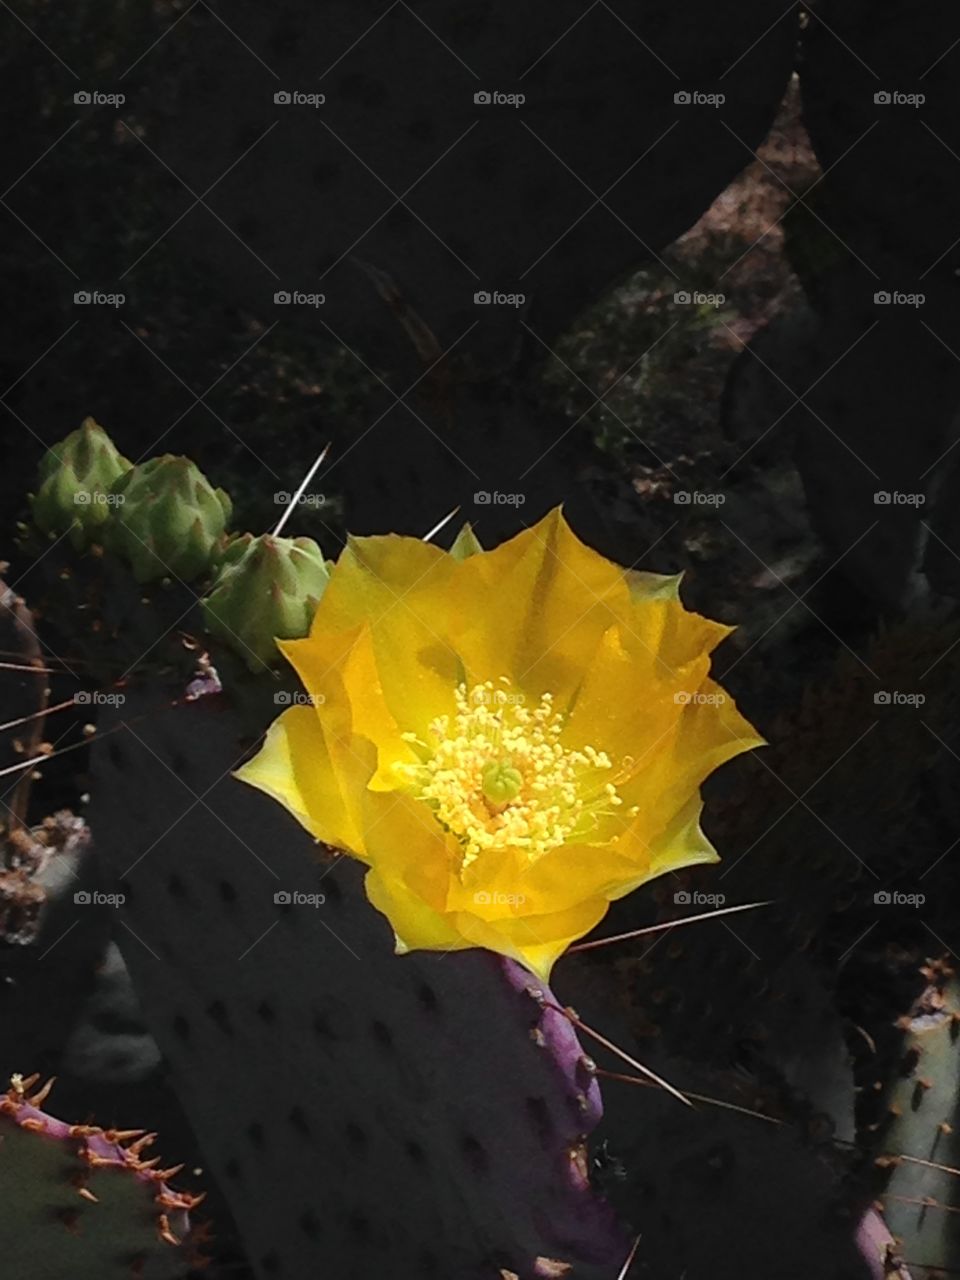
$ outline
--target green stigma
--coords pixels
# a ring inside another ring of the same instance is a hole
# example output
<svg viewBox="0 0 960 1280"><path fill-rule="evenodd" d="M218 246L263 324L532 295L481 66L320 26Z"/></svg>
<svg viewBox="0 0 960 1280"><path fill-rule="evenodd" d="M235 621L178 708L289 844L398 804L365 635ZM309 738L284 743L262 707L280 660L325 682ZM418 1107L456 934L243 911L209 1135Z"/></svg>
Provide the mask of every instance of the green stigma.
<svg viewBox="0 0 960 1280"><path fill-rule="evenodd" d="M515 768L509 760L490 762L484 769L482 775L482 791L484 798L492 804L498 806L506 805L518 796L523 786L523 775Z"/></svg>

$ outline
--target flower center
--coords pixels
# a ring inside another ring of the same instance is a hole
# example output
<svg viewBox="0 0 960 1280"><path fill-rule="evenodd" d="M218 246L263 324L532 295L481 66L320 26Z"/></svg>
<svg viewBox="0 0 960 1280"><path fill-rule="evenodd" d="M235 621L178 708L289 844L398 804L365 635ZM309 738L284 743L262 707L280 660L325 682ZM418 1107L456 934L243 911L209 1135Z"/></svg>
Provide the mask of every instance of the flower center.
<svg viewBox="0 0 960 1280"><path fill-rule="evenodd" d="M463 850L461 871L487 851L519 847L533 861L557 846L591 837L600 819L622 803L608 772L614 767L607 754L590 746L572 750L560 742L565 717L554 708L552 695L546 691L535 708L526 707L524 695L512 690L506 676L496 685L491 681L468 688L464 683L455 690L456 711L430 722L427 742L408 732L402 736L415 747L421 761L397 765L418 798L430 806L440 823L458 839Z"/></svg>

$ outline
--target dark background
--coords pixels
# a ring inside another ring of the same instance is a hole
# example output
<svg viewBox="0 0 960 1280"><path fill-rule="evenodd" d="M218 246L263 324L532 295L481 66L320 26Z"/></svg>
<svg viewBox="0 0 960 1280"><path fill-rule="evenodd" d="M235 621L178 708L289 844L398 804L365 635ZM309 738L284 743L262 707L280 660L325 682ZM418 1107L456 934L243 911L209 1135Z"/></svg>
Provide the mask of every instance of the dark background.
<svg viewBox="0 0 960 1280"><path fill-rule="evenodd" d="M0 94L5 122L0 202L2 531L11 584L25 591L34 567L14 543L42 451L93 414L128 458L186 452L235 499L236 529L269 530L322 447L333 446L286 531L312 535L333 557L347 531L425 533L456 507L442 543L468 518L489 546L561 503L581 537L623 564L684 575L686 603L738 626L715 669L772 744L762 763L738 762L715 783L706 821L742 898L785 898L788 918L743 927L749 947L716 934L642 983L698 989L683 1018L663 1015L665 1041L697 1060L779 1069L806 1036L756 1005L752 955L771 986L794 993L794 955L804 953L845 1018L881 995L891 947L916 959L957 947L957 594L960 589L960 307L960 15L951 3L708 4L697 0L525 3L219 3L11 3L0 8ZM73 802L85 784L80 753L38 788L37 806ZM924 889L922 911L883 910L875 893ZM687 1032L717 1010L724 1027L709 1044ZM634 1030L653 1017L642 993L631 1006ZM276 302L281 292L325 296L322 305ZM745 1006L765 1024L765 1051L757 1050ZM522 302L477 303L481 292L522 296ZM122 295L122 302L77 303L81 294ZM522 95L522 103L476 101L483 94ZM322 106L276 99L322 93Z"/></svg>

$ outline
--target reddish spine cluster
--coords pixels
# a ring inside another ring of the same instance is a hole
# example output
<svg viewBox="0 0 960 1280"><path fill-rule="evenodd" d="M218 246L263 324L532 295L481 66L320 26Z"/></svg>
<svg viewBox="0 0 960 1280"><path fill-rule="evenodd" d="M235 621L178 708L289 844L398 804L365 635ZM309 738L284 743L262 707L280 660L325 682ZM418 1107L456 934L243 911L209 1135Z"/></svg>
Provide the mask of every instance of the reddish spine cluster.
<svg viewBox="0 0 960 1280"><path fill-rule="evenodd" d="M77 1142L76 1155L87 1167L74 1181L78 1196L92 1203L97 1203L97 1197L88 1185L91 1171L101 1168L117 1168L128 1172L152 1187L157 1208L157 1232L160 1239L171 1245L179 1246L191 1230L188 1215L206 1197L173 1190L167 1181L183 1169L183 1164L160 1170L160 1157L144 1161L143 1152L153 1144L157 1135L143 1130L105 1130L97 1126L69 1124L40 1110L55 1082L55 1077L31 1094L40 1079L36 1074L29 1077L13 1076L8 1091L0 1096L0 1116L5 1116L24 1129L56 1139ZM68 1211L62 1218L68 1229L75 1229L78 1214ZM198 1235L195 1230L192 1234L194 1244Z"/></svg>

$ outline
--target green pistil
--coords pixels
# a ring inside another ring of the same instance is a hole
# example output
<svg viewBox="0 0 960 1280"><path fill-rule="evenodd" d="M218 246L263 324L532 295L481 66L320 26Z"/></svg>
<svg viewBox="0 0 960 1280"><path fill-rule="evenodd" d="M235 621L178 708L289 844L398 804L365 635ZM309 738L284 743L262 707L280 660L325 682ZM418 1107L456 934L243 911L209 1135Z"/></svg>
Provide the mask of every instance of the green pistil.
<svg viewBox="0 0 960 1280"><path fill-rule="evenodd" d="M493 806L503 806L516 799L522 789L523 777L508 759L490 763L484 768L482 776L482 792L485 799Z"/></svg>

